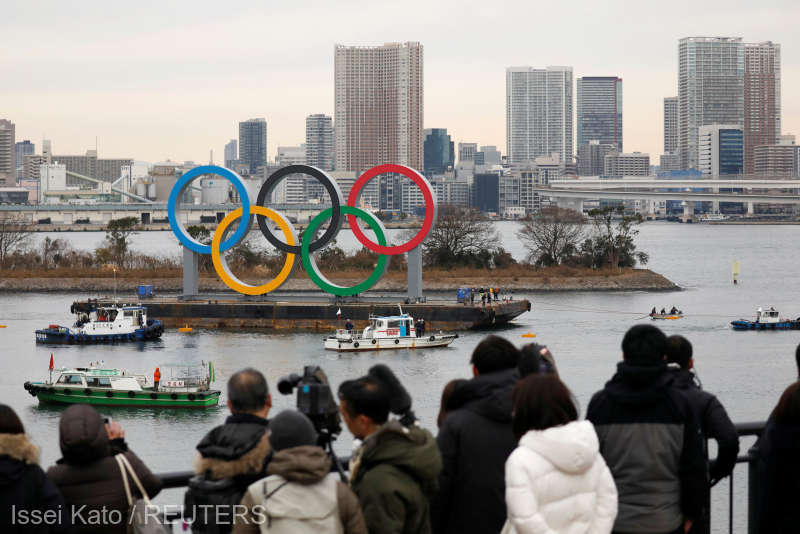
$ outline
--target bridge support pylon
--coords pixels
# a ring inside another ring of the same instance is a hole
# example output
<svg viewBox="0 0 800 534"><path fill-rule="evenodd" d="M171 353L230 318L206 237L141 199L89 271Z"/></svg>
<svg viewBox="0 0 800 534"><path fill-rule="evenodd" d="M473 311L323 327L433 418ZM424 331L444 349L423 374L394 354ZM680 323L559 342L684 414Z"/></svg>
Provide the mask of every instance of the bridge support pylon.
<svg viewBox="0 0 800 534"><path fill-rule="evenodd" d="M183 298L191 298L199 295L199 255L187 247L183 247Z"/></svg>
<svg viewBox="0 0 800 534"><path fill-rule="evenodd" d="M417 302L424 301L422 279L422 246L419 245L407 253L407 262L408 290L407 297L409 302Z"/></svg>

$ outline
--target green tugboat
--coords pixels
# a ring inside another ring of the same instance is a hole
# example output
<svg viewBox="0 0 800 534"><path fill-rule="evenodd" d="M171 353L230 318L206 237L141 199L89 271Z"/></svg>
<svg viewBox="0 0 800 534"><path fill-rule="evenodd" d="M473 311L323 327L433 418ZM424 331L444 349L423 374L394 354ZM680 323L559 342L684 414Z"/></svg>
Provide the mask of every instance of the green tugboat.
<svg viewBox="0 0 800 534"><path fill-rule="evenodd" d="M69 404L82 403L103 406L196 408L214 407L218 404L220 391L209 389L214 380L213 363L161 365L165 378L161 380L157 391L145 375L131 373L125 370L104 368L92 366L84 367L53 369L53 361L51 355L50 370L50 379L43 382L25 382L24 387L31 395L38 398L40 403L57 404Z"/></svg>

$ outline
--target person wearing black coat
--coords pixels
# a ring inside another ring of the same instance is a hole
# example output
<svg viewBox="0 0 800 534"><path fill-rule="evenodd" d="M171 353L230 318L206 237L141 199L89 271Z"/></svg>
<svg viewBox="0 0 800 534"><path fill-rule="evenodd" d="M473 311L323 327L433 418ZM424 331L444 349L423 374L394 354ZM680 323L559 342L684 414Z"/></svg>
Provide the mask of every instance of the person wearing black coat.
<svg viewBox="0 0 800 534"><path fill-rule="evenodd" d="M39 448L31 442L24 432L24 427L13 409L5 405L0 405L0 532L39 533L64 532L63 521L65 511L63 498L53 483L47 477L39 465Z"/></svg>
<svg viewBox="0 0 800 534"><path fill-rule="evenodd" d="M63 495L75 533L100 532L104 534L124 534L127 530L129 505L120 468L115 456L122 453L128 461L151 499L162 489L162 483L128 447L124 440L124 432L119 423L105 424L100 414L91 405L75 404L64 410L59 423L59 440L62 456L55 465L49 468L47 474ZM142 497L129 475L132 492L136 498Z"/></svg>
<svg viewBox="0 0 800 534"><path fill-rule="evenodd" d="M518 378L517 367L520 352L508 341L496 336L488 336L475 349L472 356L473 378L455 388L444 409L446 413L437 438L443 461L443 469L440 476L440 490L432 506L433 531L438 534L462 534L500 532L506 519L505 490L505 462L517 445L511 426L511 393Z"/></svg>
<svg viewBox="0 0 800 534"><path fill-rule="evenodd" d="M764 431L756 446L756 461L758 491L755 524L755 532L766 534L783 534L796 533L800 524L800 509L797 505L797 497L800 493L800 417L800 382L795 382L786 389L772 413Z"/></svg>

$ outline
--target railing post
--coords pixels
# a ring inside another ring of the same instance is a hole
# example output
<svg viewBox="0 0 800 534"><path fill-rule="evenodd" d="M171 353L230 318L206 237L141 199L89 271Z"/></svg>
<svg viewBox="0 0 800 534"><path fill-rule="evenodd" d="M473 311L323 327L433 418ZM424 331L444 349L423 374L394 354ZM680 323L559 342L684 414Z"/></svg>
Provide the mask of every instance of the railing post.
<svg viewBox="0 0 800 534"><path fill-rule="evenodd" d="M757 442L749 449L748 454L749 459L748 466L748 534L758 534L759 530L758 517L758 498L760 494L759 487L759 482L757 464L759 453Z"/></svg>

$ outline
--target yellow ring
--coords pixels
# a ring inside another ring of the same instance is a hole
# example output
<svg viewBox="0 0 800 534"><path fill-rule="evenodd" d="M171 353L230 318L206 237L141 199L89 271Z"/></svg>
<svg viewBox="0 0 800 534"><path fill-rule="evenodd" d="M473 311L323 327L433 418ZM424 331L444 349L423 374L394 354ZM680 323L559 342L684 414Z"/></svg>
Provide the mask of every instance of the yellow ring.
<svg viewBox="0 0 800 534"><path fill-rule="evenodd" d="M268 283L258 286L254 286L241 282L228 268L226 263L220 254L220 245L226 230L232 222L241 217L243 212L243 208L238 208L226 216L219 224L212 238L211 249L212 262L219 277L227 286L236 291L248 295L261 295L273 291L282 285L290 276L295 265L296 254L287 253L284 266L278 275ZM276 212L263 206L251 205L249 214L262 215L277 223L282 232L288 245L293 246L297 243L293 230L285 218Z"/></svg>

